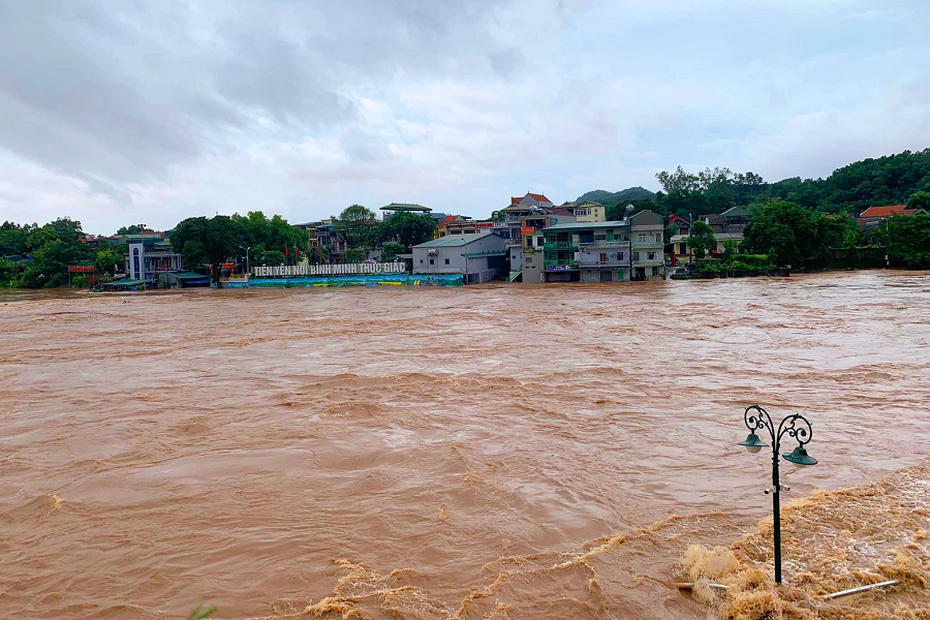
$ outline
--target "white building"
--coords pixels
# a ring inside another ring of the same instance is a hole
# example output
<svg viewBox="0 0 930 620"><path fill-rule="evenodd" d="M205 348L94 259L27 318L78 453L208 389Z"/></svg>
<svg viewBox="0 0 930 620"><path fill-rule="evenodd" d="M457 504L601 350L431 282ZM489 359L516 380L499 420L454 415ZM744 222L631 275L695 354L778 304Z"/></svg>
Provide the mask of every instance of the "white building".
<svg viewBox="0 0 930 620"><path fill-rule="evenodd" d="M650 210L644 210L629 217L631 225L630 233L632 256L632 278L638 280L658 280L666 278L665 264L664 221L662 217Z"/></svg>
<svg viewBox="0 0 930 620"><path fill-rule="evenodd" d="M465 284L482 283L497 277L504 273L507 254L506 239L494 233L451 235L421 244L413 247L413 270L415 274L463 274Z"/></svg>

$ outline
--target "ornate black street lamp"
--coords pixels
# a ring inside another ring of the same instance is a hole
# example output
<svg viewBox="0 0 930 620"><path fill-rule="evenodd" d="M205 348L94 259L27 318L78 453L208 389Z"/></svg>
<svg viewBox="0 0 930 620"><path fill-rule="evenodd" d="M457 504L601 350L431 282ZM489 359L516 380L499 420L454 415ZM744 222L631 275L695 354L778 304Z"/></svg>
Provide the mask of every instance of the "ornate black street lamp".
<svg viewBox="0 0 930 620"><path fill-rule="evenodd" d="M780 490L790 490L780 485L779 478L779 454L782 438L786 435L797 440L798 444L790 454L781 454L784 459L798 465L814 465L818 461L807 454L805 446L812 439L812 428L810 422L799 413L784 418L776 429L770 416L764 409L757 405L753 405L745 409L744 420L750 433L745 441L739 443L751 453L758 453L762 448L770 446L760 439L756 432L764 428L768 430L771 436L773 452L772 486L764 492L773 494L774 527L775 580L778 585L782 582L781 557Z"/></svg>

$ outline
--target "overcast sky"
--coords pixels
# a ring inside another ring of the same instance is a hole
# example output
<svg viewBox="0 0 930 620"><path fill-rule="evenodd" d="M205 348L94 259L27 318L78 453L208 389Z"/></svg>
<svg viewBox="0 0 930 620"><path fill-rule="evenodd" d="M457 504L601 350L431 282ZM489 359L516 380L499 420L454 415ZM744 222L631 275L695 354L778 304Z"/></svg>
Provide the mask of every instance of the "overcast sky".
<svg viewBox="0 0 930 620"><path fill-rule="evenodd" d="M527 191L542 191L558 204L591 189L615 190L637 185L658 189L654 173L680 165L693 170L716 165L755 172L772 181L791 176L818 177L857 159L930 147L930 2L924 0L83 0L0 0L0 219L42 223L63 215L81 220L87 232L110 233L123 224L144 223L162 230L189 216L261 210L301 222L329 216L356 202L376 209L391 202L419 202L440 211L483 217Z"/></svg>

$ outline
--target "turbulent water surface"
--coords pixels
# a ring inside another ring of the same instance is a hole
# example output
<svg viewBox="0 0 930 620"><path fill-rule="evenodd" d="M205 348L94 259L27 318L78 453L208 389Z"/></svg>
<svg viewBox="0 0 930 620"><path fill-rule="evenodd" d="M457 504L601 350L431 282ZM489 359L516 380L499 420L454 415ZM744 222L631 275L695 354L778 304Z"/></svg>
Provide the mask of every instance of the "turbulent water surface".
<svg viewBox="0 0 930 620"><path fill-rule="evenodd" d="M815 425L809 450L821 463L805 470L784 464L790 498L882 479L894 470L921 462L930 439L930 274L865 272L769 279L600 285L217 291L127 295L6 293L0 308L0 617L69 619L183 617L203 599L218 606L220 618L282 617L310 610L328 617L483 618L704 618L704 606L667 586L688 543L731 544L770 512L768 457L742 452L744 406L759 402L776 416L802 411Z"/></svg>

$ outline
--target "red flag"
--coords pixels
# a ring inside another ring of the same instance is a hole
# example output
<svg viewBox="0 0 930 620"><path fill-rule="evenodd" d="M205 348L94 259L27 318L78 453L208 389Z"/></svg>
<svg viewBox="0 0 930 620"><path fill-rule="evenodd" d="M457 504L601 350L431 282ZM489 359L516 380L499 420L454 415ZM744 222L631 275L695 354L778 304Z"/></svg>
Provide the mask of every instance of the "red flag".
<svg viewBox="0 0 930 620"><path fill-rule="evenodd" d="M289 256L289 253L287 244L285 242L285 252L284 252L286 256Z"/></svg>

